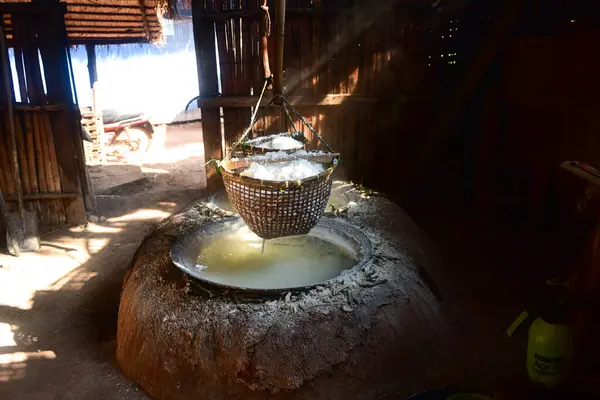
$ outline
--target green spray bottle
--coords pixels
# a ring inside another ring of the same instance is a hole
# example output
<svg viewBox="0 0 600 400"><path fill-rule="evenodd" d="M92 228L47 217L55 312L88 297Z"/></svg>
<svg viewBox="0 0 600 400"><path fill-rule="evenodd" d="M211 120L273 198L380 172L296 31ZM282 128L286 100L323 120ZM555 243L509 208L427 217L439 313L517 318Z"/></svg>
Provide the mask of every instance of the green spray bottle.
<svg viewBox="0 0 600 400"><path fill-rule="evenodd" d="M566 284L555 279L547 280L547 298L538 306L533 308L532 312L524 311L511 325L507 330L507 335L512 336L516 329L529 317L535 318L529 329L526 364L527 371L531 380L551 388L567 383L571 376L573 367L575 336L574 330L569 323L569 304L567 300L571 291Z"/></svg>

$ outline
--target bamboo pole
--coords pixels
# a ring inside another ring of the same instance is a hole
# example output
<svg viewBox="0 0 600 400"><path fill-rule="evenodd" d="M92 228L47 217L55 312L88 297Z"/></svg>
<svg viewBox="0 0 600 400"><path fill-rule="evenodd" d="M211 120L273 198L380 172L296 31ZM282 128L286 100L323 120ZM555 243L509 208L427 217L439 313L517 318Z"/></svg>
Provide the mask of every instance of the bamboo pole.
<svg viewBox="0 0 600 400"><path fill-rule="evenodd" d="M48 191L46 176L43 148L41 137L41 133L39 129L39 122L36 113L28 113L31 119L34 138L36 154L36 164L38 176L38 184L41 193L47 193ZM35 201L34 203L44 221L52 222L50 217L49 219L48 210L45 206L44 208L39 201Z"/></svg>
<svg viewBox="0 0 600 400"><path fill-rule="evenodd" d="M37 174L36 164L36 160L35 141L32 126L30 115L29 113L23 113L25 139L28 168L30 180L31 193L39 193L39 186Z"/></svg>
<svg viewBox="0 0 600 400"><path fill-rule="evenodd" d="M41 119L41 113L35 111L35 116L40 134L42 147L41 151L43 155L43 166L47 189L48 194L54 193L58 192L54 186L54 181L52 175L47 136ZM45 215L50 226L57 226L60 224L58 214L58 209L59 205L56 200L51 200L49 201L45 201L42 208L43 210L43 215Z"/></svg>
<svg viewBox="0 0 600 400"><path fill-rule="evenodd" d="M49 202L49 207L51 211L51 220L53 224L60 225L66 223L66 211L64 201L58 199L69 199L69 196L65 197L59 197L63 196L60 179L60 171L59 171L53 135L50 122L49 113L45 112L40 112L40 124L46 137L48 152L48 160L50 164L50 170L47 174L47 179L52 180L52 185L58 197L57 199ZM76 198L71 195L71 199Z"/></svg>
<svg viewBox="0 0 600 400"><path fill-rule="evenodd" d="M24 218L24 207L22 197L23 196L22 189L21 175L18 158L14 119L14 110L12 109L13 101L13 96L9 85L12 81L10 75L10 65L8 57L8 50L5 39L4 32L4 26L3 22L0 22L0 53L3 75L5 100L7 109L8 129L10 136L11 151L13 170L15 189L18 201L18 211L21 218Z"/></svg>
<svg viewBox="0 0 600 400"><path fill-rule="evenodd" d="M15 127L18 150L19 160L22 172L23 186L23 194L31 194L30 175L29 168L27 160L27 154L24 137L24 132L22 128L21 119L19 114L15 114Z"/></svg>
<svg viewBox="0 0 600 400"><path fill-rule="evenodd" d="M59 168L53 134L50 119L49 113L45 112L42 115L42 122L44 126L44 129L47 135L49 153L52 173L52 177L54 182L54 186L57 192L61 192L62 188Z"/></svg>
<svg viewBox="0 0 600 400"><path fill-rule="evenodd" d="M4 175L4 182L5 184L3 192L5 194L11 193L15 193L12 170L13 167L10 161L10 157L8 155L8 139L7 120L8 116L4 114L0 120L0 164L2 167L0 170L0 174Z"/></svg>
<svg viewBox="0 0 600 400"><path fill-rule="evenodd" d="M42 151L43 155L43 159L44 175L45 175L48 192L54 193L57 192L57 188L55 186L55 182L53 178L52 168L52 164L50 158L49 146L48 139L48 135L46 131L45 126L42 120L42 114L38 112L35 112L35 117L37 124L41 140Z"/></svg>

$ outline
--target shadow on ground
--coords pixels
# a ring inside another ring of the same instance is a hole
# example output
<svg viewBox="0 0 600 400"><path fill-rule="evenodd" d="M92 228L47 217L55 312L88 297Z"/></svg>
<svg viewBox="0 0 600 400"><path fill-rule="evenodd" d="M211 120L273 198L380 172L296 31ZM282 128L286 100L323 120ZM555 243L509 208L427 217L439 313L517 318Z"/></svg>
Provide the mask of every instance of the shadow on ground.
<svg viewBox="0 0 600 400"><path fill-rule="evenodd" d="M0 347L0 398L13 399L81 399L146 398L135 385L122 376L114 359L117 316L121 284L134 254L142 240L161 219L203 194L201 190L191 191L187 190L133 195L118 212L112 211L106 220L86 227L56 232L43 240L43 247L53 249L54 253L74 253L80 249L57 244L67 236L73 241L81 240L90 259L51 285L49 290L36 290L30 310L0 305L0 322L11 326L14 345Z"/></svg>
<svg viewBox="0 0 600 400"><path fill-rule="evenodd" d="M18 259L0 253L0 399L147 399L142 391L122 375L115 360L117 317L121 285L135 253L144 237L163 219L196 198L203 197L205 187L202 140L199 124L158 127L154 150L141 165L115 164L97 168L95 181L103 195L97 196L98 209L92 223L85 226L65 228L44 236L40 253L27 253Z"/></svg>

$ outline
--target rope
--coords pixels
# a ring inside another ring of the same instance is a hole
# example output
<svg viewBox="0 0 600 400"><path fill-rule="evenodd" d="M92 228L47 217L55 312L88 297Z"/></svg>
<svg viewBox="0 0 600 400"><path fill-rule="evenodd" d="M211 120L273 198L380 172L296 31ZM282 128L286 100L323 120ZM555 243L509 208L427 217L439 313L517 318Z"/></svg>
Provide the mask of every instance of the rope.
<svg viewBox="0 0 600 400"><path fill-rule="evenodd" d="M256 105L249 125L242 136L232 147L229 154L225 158L230 158L236 149L240 146L242 142L244 142L248 135L251 131L256 121L256 116L260 107L264 94L267 88L272 82L272 77L268 77L270 78L265 79L265 82L257 103Z"/></svg>
<svg viewBox="0 0 600 400"><path fill-rule="evenodd" d="M277 99L281 99L284 110L295 132L296 130L294 123L288 110L288 106L301 121L318 139L326 148L331 154L333 151L327 142L323 138L305 119L285 97L279 95L273 97L270 101L267 107L274 103ZM256 119L265 92L272 80L272 77L268 77L265 81L261 94L256 105L249 125L242 136L232 147L229 153L225 158L227 159L231 157L235 150L244 142L256 123Z"/></svg>
<svg viewBox="0 0 600 400"><path fill-rule="evenodd" d="M264 0L263 4L261 8L264 12L263 22L263 26L264 36L269 37L270 37L271 33L271 21L270 17L269 8L266 4L268 0Z"/></svg>

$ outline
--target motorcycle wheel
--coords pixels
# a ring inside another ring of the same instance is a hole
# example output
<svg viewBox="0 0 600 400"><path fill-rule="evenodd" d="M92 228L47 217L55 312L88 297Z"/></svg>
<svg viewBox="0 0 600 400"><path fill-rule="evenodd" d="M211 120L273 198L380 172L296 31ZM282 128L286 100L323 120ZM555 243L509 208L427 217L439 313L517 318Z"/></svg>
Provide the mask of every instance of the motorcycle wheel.
<svg viewBox="0 0 600 400"><path fill-rule="evenodd" d="M121 132L115 140L115 144L124 151L120 151L124 157L140 157L150 149L152 138L151 134L145 130L138 128L132 127Z"/></svg>

